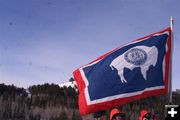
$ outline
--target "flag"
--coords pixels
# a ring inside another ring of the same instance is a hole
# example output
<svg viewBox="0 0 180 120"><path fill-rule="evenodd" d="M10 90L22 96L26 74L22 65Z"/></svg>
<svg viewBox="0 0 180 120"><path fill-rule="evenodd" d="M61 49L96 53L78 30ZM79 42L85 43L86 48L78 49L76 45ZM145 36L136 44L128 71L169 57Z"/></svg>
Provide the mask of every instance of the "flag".
<svg viewBox="0 0 180 120"><path fill-rule="evenodd" d="M170 68L169 68L171 52L171 28L166 28L166 29L136 40L129 43L121 47L115 49L101 56L95 60L77 69L73 73L74 79L76 80L79 93L79 110L81 115L85 115L94 112L111 108L122 105L129 102L143 98L154 96L162 94L167 94L168 90L168 85Z"/></svg>

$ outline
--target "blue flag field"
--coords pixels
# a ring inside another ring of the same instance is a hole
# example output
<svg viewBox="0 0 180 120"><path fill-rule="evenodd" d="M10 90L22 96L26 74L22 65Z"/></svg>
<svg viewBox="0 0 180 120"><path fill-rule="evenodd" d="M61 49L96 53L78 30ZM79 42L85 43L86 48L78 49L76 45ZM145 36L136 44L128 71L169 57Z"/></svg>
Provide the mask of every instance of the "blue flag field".
<svg viewBox="0 0 180 120"><path fill-rule="evenodd" d="M115 49L101 56L92 62L79 68L73 72L74 77L77 83L78 88L79 92L79 109L81 115L85 115L94 112L111 108L139 99L162 94L167 94L168 90L169 74L169 70L171 51L171 31L169 27L163 30L131 42L130 43Z"/></svg>

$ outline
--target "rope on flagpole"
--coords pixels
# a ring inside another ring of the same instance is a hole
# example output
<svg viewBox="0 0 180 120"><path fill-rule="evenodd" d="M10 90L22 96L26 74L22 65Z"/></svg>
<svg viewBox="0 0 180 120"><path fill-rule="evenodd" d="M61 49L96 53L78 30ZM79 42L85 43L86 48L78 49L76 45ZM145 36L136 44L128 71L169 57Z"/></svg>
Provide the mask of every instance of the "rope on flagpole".
<svg viewBox="0 0 180 120"><path fill-rule="evenodd" d="M174 46L173 41L173 28L174 22L173 24L174 21L172 16L171 15L170 21L171 35L171 52L170 65L170 73L169 86L169 91L168 89L169 93L169 104L172 104L172 66L173 60L172 62L173 54L173 46L174 48L173 44Z"/></svg>

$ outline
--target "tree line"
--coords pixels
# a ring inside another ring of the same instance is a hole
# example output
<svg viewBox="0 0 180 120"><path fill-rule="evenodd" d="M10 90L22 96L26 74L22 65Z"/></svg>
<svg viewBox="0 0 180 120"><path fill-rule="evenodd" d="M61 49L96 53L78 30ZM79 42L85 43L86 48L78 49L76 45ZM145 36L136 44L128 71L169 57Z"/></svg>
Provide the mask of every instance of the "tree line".
<svg viewBox="0 0 180 120"><path fill-rule="evenodd" d="M40 85L36 85L30 86L27 90L23 88L19 88L13 85L10 85L0 84L0 119L3 120L55 120L59 120L63 118L66 120L71 119L77 120L81 119L81 118L78 111L78 104L77 100L78 94L73 87L59 87L59 85L51 84L45 83L47 84Z"/></svg>
<svg viewBox="0 0 180 120"><path fill-rule="evenodd" d="M19 88L13 85L10 85L0 84L0 120L73 120L92 119L92 115L91 114L88 118L80 116L78 108L78 93L76 89L71 87L59 87L59 85L45 83L47 84L39 85L35 85L31 86L27 89L21 88ZM137 120L140 113L140 110L144 109L148 109L150 110L158 116L159 120L163 120L164 119L165 105L168 104L168 98L166 95L151 97L132 102L119 107L123 111L125 112L128 120ZM173 92L173 104L180 104L180 94L177 92ZM110 109L106 111L106 116L107 120L109 119L109 115Z"/></svg>

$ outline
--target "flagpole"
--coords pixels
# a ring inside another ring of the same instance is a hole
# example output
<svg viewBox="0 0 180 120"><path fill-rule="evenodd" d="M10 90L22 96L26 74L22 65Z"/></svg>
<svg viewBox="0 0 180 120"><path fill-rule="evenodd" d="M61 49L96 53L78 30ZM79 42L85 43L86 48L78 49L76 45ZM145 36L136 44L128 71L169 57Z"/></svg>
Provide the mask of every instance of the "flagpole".
<svg viewBox="0 0 180 120"><path fill-rule="evenodd" d="M169 104L172 104L172 64L173 60L172 62L173 52L173 46L174 48L173 44L174 46L173 41L173 18L171 15L170 22L171 36L171 42L172 40L171 45L171 52L170 65L170 73L169 86Z"/></svg>

